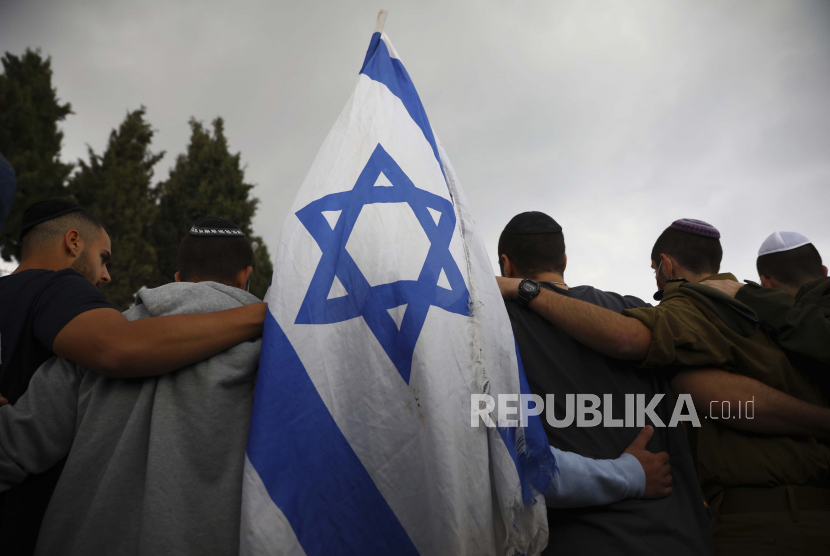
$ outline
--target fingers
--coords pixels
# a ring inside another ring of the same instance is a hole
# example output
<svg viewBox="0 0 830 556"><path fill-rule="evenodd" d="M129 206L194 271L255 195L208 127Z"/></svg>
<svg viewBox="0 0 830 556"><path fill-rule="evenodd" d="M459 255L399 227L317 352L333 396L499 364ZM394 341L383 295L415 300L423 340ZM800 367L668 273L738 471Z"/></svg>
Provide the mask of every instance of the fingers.
<svg viewBox="0 0 830 556"><path fill-rule="evenodd" d="M648 425L643 428L635 439L626 451L627 452L630 450L645 450L646 445L651 439L654 433L654 428L650 425ZM669 454L662 452L667 456Z"/></svg>

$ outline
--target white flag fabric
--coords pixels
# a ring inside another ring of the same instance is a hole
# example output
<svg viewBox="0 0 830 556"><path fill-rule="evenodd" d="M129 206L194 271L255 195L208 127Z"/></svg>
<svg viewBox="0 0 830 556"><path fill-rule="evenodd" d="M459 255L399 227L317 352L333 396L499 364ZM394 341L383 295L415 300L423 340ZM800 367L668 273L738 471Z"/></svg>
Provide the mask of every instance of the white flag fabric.
<svg viewBox="0 0 830 556"><path fill-rule="evenodd" d="M547 544L547 520L542 492L549 487L555 465L538 417L532 417L526 427L471 427L471 394L528 394L510 325L481 237L477 233L455 174L432 129L414 87L387 35L374 33L353 94L321 148L297 196L282 230L271 287L244 472L241 553L257 555L465 555L538 554Z"/></svg>

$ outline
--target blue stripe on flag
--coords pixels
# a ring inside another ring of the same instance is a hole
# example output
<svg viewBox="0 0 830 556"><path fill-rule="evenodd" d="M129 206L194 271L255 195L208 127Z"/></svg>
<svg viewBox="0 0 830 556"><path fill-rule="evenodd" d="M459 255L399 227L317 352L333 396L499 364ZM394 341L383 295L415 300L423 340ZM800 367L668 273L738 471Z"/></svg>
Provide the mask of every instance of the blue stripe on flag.
<svg viewBox="0 0 830 556"><path fill-rule="evenodd" d="M524 430L525 444L526 448L524 454L518 454L516 448L516 427L499 427L500 434L517 468L522 487L523 500L527 504L532 504L535 496L534 491L544 494L553 490L554 475L558 470L555 458L549 447L548 440L540 416L536 415L528 417L528 425ZM514 342L518 368L521 394L531 394L524 370L517 343L514 336Z"/></svg>
<svg viewBox="0 0 830 556"><path fill-rule="evenodd" d="M443 174L443 167L432 130L425 111L414 85L405 68L399 60L391 57L385 43L381 39L381 34L377 32L372 36L363 65L359 73L367 75L371 79L382 83L396 96L402 101L410 116L423 132L426 139L432 148Z"/></svg>
<svg viewBox="0 0 830 556"><path fill-rule="evenodd" d="M415 546L339 428L316 389L292 345L269 311L265 323L247 454L272 499L286 517L307 556L352 555L418 555Z"/></svg>

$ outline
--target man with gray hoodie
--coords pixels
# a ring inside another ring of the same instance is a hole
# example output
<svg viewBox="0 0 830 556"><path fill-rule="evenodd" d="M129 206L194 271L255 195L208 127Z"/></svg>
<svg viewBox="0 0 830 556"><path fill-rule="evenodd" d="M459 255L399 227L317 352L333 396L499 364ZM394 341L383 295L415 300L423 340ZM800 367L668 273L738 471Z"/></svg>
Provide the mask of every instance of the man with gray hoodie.
<svg viewBox="0 0 830 556"><path fill-rule="evenodd" d="M39 473L68 455L66 466L50 502L37 543L36 554L90 555L95 554L238 554L242 472L261 339L244 342L200 362L165 375L136 379L110 379L60 357L51 358L34 374L27 392L16 404L0 407L0 492L9 489L30 474ZM246 291L253 258L252 248L238 227L226 220L213 217L197 221L180 246L177 282L138 292L135 306L124 313L129 321L154 316L220 311L261 301Z"/></svg>

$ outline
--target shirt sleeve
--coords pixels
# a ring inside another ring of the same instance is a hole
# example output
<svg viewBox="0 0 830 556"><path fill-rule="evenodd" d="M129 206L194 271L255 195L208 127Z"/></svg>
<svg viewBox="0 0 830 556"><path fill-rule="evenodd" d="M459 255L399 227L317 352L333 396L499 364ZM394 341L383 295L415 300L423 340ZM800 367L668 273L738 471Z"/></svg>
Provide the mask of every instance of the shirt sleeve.
<svg viewBox="0 0 830 556"><path fill-rule="evenodd" d="M50 350L57 334L73 319L80 314L93 309L104 308L113 308L98 289L83 277L75 273L68 273L53 280L43 289L36 302L33 313L34 319L34 333L39 342Z"/></svg>
<svg viewBox="0 0 830 556"><path fill-rule="evenodd" d="M830 315L826 315L820 305L803 300L797 300L790 295L780 290L749 284L740 289L736 295L736 299L753 309L761 320L778 329L777 343L787 351L801 355L825 365L830 365Z"/></svg>
<svg viewBox="0 0 830 556"><path fill-rule="evenodd" d="M646 481L645 472L639 462L633 455L626 453L616 459L595 460L570 452L561 451L551 446L559 471L554 477L554 489L546 495L546 505L550 508L572 508L612 504L628 498L641 498L645 491Z"/></svg>
<svg viewBox="0 0 830 556"><path fill-rule="evenodd" d="M675 296L663 302L656 307L623 310L623 315L638 319L652 331L652 338L647 357L640 365L646 368L670 368L674 373L685 367L722 367L730 361L730 342L706 317L694 303L682 296Z"/></svg>
<svg viewBox="0 0 830 556"><path fill-rule="evenodd" d="M83 373L75 364L58 357L53 357L44 363L34 374L27 391L14 405L8 404L0 407L0 493L21 482L29 475L43 473L68 454L73 442L77 415L78 395Z"/></svg>

